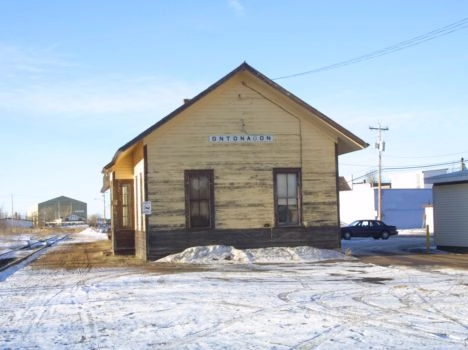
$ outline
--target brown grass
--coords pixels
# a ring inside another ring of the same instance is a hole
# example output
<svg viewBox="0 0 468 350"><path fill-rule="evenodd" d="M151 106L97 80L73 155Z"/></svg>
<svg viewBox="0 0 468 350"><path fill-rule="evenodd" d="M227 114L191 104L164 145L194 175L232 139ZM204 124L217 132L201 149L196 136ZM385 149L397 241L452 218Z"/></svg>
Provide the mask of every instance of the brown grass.
<svg viewBox="0 0 468 350"><path fill-rule="evenodd" d="M83 230L83 228L63 228L57 227L37 228L33 228L11 227L3 225L0 229L0 237L13 237L20 234L24 234L33 235L39 238L52 236L57 235L63 235L64 233L68 233L79 232Z"/></svg>

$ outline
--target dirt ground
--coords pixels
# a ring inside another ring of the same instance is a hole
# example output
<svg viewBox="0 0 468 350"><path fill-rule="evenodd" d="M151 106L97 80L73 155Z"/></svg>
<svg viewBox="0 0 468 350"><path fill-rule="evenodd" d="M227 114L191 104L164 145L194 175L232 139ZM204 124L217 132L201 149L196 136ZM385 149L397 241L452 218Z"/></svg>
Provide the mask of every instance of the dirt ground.
<svg viewBox="0 0 468 350"><path fill-rule="evenodd" d="M86 268L112 267L135 266L142 266L146 264L145 262L132 256L116 255L112 254L110 241L106 240L100 240L102 241L79 243L73 243L61 242L49 250L31 265L34 267L51 268L79 269Z"/></svg>
<svg viewBox="0 0 468 350"><path fill-rule="evenodd" d="M420 253L416 253L401 255L389 255L369 256L360 258L361 261L383 266L398 265L402 266L423 267L445 267L457 269L468 269L468 254L447 253L439 254L419 252Z"/></svg>
<svg viewBox="0 0 468 350"><path fill-rule="evenodd" d="M44 254L29 265L33 268L42 269L83 269L87 270L91 269L124 267L130 269L134 268L140 270L159 273L172 273L192 271L198 271L204 268L200 266L186 266L179 264L153 264L129 255L115 255L112 253L110 240L99 240L92 242L77 243L62 241L57 245L52 247Z"/></svg>
<svg viewBox="0 0 468 350"><path fill-rule="evenodd" d="M49 268L53 269L58 268L75 269L125 267L136 267L150 270L161 269L153 264L143 261L132 256L116 255L112 254L111 247L111 243L108 239L99 241L83 243L72 243L62 242L48 251L32 264L32 268ZM417 267L448 267L458 269L468 269L468 254L415 252L403 255L380 255L361 257L359 259L364 262L383 266L398 265ZM175 272L178 270L197 270L201 267L173 266L169 266L165 264L165 269L169 269Z"/></svg>

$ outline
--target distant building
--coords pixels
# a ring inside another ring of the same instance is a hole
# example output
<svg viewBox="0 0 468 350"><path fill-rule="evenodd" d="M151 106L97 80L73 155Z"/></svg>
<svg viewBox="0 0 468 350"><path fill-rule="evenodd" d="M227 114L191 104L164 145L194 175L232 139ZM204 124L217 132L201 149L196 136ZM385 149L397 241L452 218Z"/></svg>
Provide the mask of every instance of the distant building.
<svg viewBox="0 0 468 350"><path fill-rule="evenodd" d="M87 203L64 196L61 196L38 204L38 216L40 225L60 225L67 222L79 222L81 221L86 222L87 218Z"/></svg>
<svg viewBox="0 0 468 350"><path fill-rule="evenodd" d="M0 228L3 227L15 227L28 228L32 228L33 226L33 221L31 220L22 219L8 218L4 218L0 219Z"/></svg>
<svg viewBox="0 0 468 350"><path fill-rule="evenodd" d="M433 230L432 208L432 185L426 183L428 174L443 174L447 171L444 169L440 170L427 172L415 172L395 175L391 177L391 183L382 183L381 190L382 207L381 216L382 220L388 224L396 225L400 229L424 228L428 225L431 231ZM358 219L376 219L378 216L378 198L379 196L377 184L365 182L358 184L352 184L352 191L344 191L340 188L340 218L343 224L347 224Z"/></svg>
<svg viewBox="0 0 468 350"><path fill-rule="evenodd" d="M406 172L394 174L390 176L391 184L391 188L396 189L415 189L432 188L432 184L428 183L426 180L431 177L446 174L449 169L439 169L435 170Z"/></svg>

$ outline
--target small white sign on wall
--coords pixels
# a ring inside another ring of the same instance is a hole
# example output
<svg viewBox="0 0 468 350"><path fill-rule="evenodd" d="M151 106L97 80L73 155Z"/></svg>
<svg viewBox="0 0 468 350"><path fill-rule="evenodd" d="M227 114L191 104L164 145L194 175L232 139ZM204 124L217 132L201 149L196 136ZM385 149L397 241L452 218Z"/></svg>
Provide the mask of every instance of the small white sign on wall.
<svg viewBox="0 0 468 350"><path fill-rule="evenodd" d="M144 201L142 204L142 210L144 215L151 215L152 211L152 208L151 201Z"/></svg>
<svg viewBox="0 0 468 350"><path fill-rule="evenodd" d="M251 134L243 135L211 135L208 139L210 143L269 143L273 142L273 135L263 134L256 135Z"/></svg>

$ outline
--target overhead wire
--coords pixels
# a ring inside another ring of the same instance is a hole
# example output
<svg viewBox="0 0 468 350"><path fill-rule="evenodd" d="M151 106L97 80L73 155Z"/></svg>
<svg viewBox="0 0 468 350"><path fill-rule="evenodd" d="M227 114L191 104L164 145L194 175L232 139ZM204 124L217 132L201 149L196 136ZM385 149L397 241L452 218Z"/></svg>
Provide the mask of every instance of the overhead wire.
<svg viewBox="0 0 468 350"><path fill-rule="evenodd" d="M423 44L424 43L466 28L468 28L468 17L462 19L442 27L438 28L417 36L369 53L365 54L343 61L302 72L282 76L271 79L273 80L278 80L291 78L335 69L373 59L412 47ZM382 171L400 170L432 167L458 164L459 160L454 162L451 162L418 166L404 166L383 168ZM377 172L377 170L372 171L353 179L358 179L367 177Z"/></svg>
<svg viewBox="0 0 468 350"><path fill-rule="evenodd" d="M453 166L458 165L460 164L460 160L455 160L457 161L453 161L433 164L420 165L406 166L400 166L384 167L382 168L382 172L386 172L398 170L423 169L421 168L431 168L443 166ZM355 177L353 177L353 181L361 179L364 179L377 173L379 171L376 169L365 173L365 174Z"/></svg>
<svg viewBox="0 0 468 350"><path fill-rule="evenodd" d="M464 151L460 152L452 153L440 155L421 156L388 156L385 158L391 158L408 159L421 158L419 159L428 158L437 158L453 156L464 154L467 154L468 152L468 151Z"/></svg>
<svg viewBox="0 0 468 350"><path fill-rule="evenodd" d="M452 33L463 29L468 28L468 18L464 18L462 19L440 28L428 32L420 35L397 43L375 51L350 59L310 70L298 73L286 75L274 78L272 80L286 79L320 72L335 69L373 59L399 51L422 44L426 42Z"/></svg>

